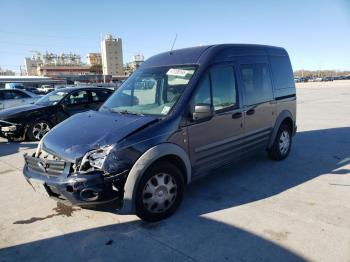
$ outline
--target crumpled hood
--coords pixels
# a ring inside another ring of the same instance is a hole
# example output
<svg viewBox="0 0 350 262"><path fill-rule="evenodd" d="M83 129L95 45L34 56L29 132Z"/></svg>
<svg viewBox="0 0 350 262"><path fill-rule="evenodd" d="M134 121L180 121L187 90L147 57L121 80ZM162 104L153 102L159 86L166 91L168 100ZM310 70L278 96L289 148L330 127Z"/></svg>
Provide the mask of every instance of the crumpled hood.
<svg viewBox="0 0 350 262"><path fill-rule="evenodd" d="M63 159L73 162L82 157L89 151L99 148L103 146L115 144L129 134L149 123L157 120L157 118L152 116L140 116L97 111L90 111L78 114L77 114L64 121L55 127L43 138L42 147L45 151L60 157Z"/></svg>
<svg viewBox="0 0 350 262"><path fill-rule="evenodd" d="M29 112L43 107L44 106L33 104L26 104L28 105L24 105L10 108L2 110L0 110L0 119L6 120L4 119L6 119L14 116L18 114L23 113Z"/></svg>

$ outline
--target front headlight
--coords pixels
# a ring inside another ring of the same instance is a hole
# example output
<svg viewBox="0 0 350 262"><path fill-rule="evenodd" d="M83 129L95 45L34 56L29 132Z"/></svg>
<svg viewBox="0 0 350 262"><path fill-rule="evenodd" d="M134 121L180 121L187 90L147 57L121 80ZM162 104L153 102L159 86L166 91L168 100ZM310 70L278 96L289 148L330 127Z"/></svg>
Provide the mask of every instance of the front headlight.
<svg viewBox="0 0 350 262"><path fill-rule="evenodd" d="M89 167L93 167L101 170L104 164L105 160L109 153L112 148L112 146L106 146L99 149L90 151L91 152L86 153L82 160L80 167L81 172L83 170L89 169Z"/></svg>

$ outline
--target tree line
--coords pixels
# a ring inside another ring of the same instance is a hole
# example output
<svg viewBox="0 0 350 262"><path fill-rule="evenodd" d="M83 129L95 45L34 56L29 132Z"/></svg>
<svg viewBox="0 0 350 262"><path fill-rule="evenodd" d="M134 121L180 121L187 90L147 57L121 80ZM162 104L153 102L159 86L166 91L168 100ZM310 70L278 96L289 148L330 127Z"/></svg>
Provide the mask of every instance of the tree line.
<svg viewBox="0 0 350 262"><path fill-rule="evenodd" d="M304 77L308 78L321 77L328 77L343 76L350 75L350 71L346 71L330 70L314 70L316 71L308 70L296 70L298 71L294 71L294 76L297 77Z"/></svg>

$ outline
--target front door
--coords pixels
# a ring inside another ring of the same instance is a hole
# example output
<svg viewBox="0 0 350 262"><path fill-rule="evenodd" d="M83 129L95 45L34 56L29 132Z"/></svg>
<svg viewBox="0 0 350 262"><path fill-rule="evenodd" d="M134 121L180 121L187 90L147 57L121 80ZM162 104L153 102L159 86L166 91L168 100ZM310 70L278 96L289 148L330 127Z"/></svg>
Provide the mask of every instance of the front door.
<svg viewBox="0 0 350 262"><path fill-rule="evenodd" d="M244 131L242 110L240 107L235 69L233 65L221 65L212 67L209 71L203 78L197 88L191 102L191 109L197 104L210 104L214 110L214 114L212 118L208 120L196 122L191 121L187 128L189 143L189 148L191 160L193 166L194 176L200 172L220 166L230 161L235 157L239 157L240 153L239 146L237 146L237 139L242 136Z"/></svg>

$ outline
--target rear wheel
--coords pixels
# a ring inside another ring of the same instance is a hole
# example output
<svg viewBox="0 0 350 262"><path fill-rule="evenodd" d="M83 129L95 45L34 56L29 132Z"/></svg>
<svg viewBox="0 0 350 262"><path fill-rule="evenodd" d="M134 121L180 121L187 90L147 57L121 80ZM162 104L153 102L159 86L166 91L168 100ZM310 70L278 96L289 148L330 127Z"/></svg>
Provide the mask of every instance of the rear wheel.
<svg viewBox="0 0 350 262"><path fill-rule="evenodd" d="M31 124L27 131L27 136L29 140L34 141L40 141L45 134L51 130L51 124L44 120L37 120Z"/></svg>
<svg viewBox="0 0 350 262"><path fill-rule="evenodd" d="M158 162L150 167L141 179L136 190L136 214L143 220L152 222L164 219L168 217L174 213L182 201L184 189L184 182L183 177L179 169L171 163L165 162Z"/></svg>
<svg viewBox="0 0 350 262"><path fill-rule="evenodd" d="M289 155L292 143L292 136L290 128L286 124L282 124L279 129L274 142L272 146L268 151L269 154L272 159L277 160L282 160L286 158Z"/></svg>

